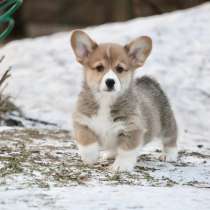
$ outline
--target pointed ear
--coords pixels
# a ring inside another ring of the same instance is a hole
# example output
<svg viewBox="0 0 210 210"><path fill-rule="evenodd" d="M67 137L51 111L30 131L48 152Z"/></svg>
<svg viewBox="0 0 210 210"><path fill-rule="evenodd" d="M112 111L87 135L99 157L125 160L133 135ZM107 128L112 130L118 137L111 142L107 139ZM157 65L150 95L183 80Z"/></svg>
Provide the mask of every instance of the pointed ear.
<svg viewBox="0 0 210 210"><path fill-rule="evenodd" d="M72 47L78 62L84 64L88 56L97 46L97 45L85 32L78 30L74 30L71 36L71 45Z"/></svg>
<svg viewBox="0 0 210 210"><path fill-rule="evenodd" d="M131 59L132 64L134 68L142 67L145 61L149 55L151 51L152 47L152 40L150 37L144 36L142 36L134 40L125 46L125 48L128 54Z"/></svg>

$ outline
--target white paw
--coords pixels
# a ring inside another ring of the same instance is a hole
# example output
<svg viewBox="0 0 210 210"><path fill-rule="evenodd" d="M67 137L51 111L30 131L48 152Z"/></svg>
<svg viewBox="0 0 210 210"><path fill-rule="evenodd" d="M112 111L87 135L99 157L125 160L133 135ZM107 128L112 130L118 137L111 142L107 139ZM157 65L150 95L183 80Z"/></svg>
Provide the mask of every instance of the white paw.
<svg viewBox="0 0 210 210"><path fill-rule="evenodd" d="M129 172L133 171L134 167L136 163L137 156L137 152L136 150L126 151L120 149L119 151L118 149L118 153L116 158L112 166L111 165L111 170L116 171L129 171Z"/></svg>
<svg viewBox="0 0 210 210"><path fill-rule="evenodd" d="M108 150L109 151L104 151L102 154L102 160L105 160L114 159L116 155L116 151Z"/></svg>
<svg viewBox="0 0 210 210"><path fill-rule="evenodd" d="M159 159L162 161L173 162L177 162L178 154L177 148L175 147L173 148L167 148L165 152L161 155Z"/></svg>
<svg viewBox="0 0 210 210"><path fill-rule="evenodd" d="M166 154L164 153L160 155L159 158L160 161L166 161Z"/></svg>
<svg viewBox="0 0 210 210"><path fill-rule="evenodd" d="M125 161L127 160L122 160L116 159L111 167L111 170L114 171L122 171L127 172L125 171L129 172L133 171L135 165L132 161L132 163L128 161L130 160Z"/></svg>
<svg viewBox="0 0 210 210"><path fill-rule="evenodd" d="M98 160L99 156L99 147L98 143L92 143L94 144L86 145L87 146L82 145L78 145L79 150L81 157L82 161L87 164L91 165L95 164Z"/></svg>

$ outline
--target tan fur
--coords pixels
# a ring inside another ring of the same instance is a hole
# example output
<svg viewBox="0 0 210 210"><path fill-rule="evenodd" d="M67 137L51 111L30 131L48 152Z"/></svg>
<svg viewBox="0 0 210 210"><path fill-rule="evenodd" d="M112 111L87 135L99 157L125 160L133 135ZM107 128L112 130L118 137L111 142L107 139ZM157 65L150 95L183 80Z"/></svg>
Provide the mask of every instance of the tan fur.
<svg viewBox="0 0 210 210"><path fill-rule="evenodd" d="M74 134L76 139L79 144L84 146L87 145L92 144L96 142L97 142L97 137L93 131L92 131L86 126L81 125L77 123L75 123L74 126L75 133Z"/></svg>
<svg viewBox="0 0 210 210"><path fill-rule="evenodd" d="M95 49L93 53L91 53L87 60L84 64L85 70L85 76L87 83L90 87L94 87L101 82L101 80L106 73L111 69L115 69L117 65L120 65L124 67L127 71L126 73L122 74L118 74L120 79L124 79L128 77L128 75L133 74L133 68L131 68L130 61L127 54L125 49L121 46L116 44L110 44L112 43L108 44L101 44ZM100 64L104 65L105 70L102 72L97 72L96 67L96 66Z"/></svg>
<svg viewBox="0 0 210 210"><path fill-rule="evenodd" d="M143 132L139 130L132 130L132 131L126 134L121 134L119 137L119 147L124 150L132 150L136 148L141 144L143 144L142 140L143 138L144 132Z"/></svg>
<svg viewBox="0 0 210 210"><path fill-rule="evenodd" d="M143 43L141 42L147 43L147 46L146 46L139 51L139 54L142 54L138 56L139 58L137 61L135 56L133 59L131 59L131 65L136 68L139 67L143 66L144 63L146 59L149 55L151 51L152 47L152 41L150 37L145 36L141 36L141 37L135 39L131 42L125 46L125 49L127 49L128 53L132 58L132 54L135 53L136 47L136 45Z"/></svg>

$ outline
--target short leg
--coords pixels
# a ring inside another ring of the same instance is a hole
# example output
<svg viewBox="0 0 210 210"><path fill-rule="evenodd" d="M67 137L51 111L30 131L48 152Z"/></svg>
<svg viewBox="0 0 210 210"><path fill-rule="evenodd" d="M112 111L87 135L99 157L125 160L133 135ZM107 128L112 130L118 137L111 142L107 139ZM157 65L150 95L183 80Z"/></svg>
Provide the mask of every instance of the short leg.
<svg viewBox="0 0 210 210"><path fill-rule="evenodd" d="M116 156L116 150L108 150L104 151L102 155L102 159L105 160L114 159Z"/></svg>
<svg viewBox="0 0 210 210"><path fill-rule="evenodd" d="M117 155L115 160L112 166L112 170L115 171L131 171L134 169L136 162L138 154L139 146L141 142L142 133L138 130L136 130L119 136L119 147L117 151Z"/></svg>
<svg viewBox="0 0 210 210"><path fill-rule="evenodd" d="M91 165L95 163L96 163L99 157L99 145L97 141L97 137L88 127L76 124L74 127L75 131L75 136L78 148L79 148L79 152L81 156L82 161L87 164Z"/></svg>
<svg viewBox="0 0 210 210"><path fill-rule="evenodd" d="M133 171L133 170L135 166L138 154L137 150L136 149L132 150L124 150L119 148L118 151L116 158L111 168L114 171Z"/></svg>
<svg viewBox="0 0 210 210"><path fill-rule="evenodd" d="M93 165L94 164L98 161L99 155L99 147L98 143L92 143L94 144L86 145L80 145L78 144L79 151L81 156L82 161L87 164L89 165Z"/></svg>
<svg viewBox="0 0 210 210"><path fill-rule="evenodd" d="M171 109L168 108L168 111L165 113L163 121L163 130L162 137L163 149L163 153L161 159L164 160L171 162L176 162L177 160L178 155L177 146L177 141L178 131L176 121L173 113Z"/></svg>
<svg viewBox="0 0 210 210"><path fill-rule="evenodd" d="M172 162L176 162L177 160L178 155L177 144L176 139L178 138L174 137L165 137L161 140L163 141L163 152L161 156L160 155L160 160L165 161Z"/></svg>

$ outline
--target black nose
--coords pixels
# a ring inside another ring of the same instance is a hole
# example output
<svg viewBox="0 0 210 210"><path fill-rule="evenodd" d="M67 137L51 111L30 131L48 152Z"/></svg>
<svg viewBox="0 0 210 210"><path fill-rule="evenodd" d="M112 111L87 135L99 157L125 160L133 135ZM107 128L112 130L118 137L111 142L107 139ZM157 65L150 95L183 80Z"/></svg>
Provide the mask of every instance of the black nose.
<svg viewBox="0 0 210 210"><path fill-rule="evenodd" d="M109 89L113 89L115 82L113 79L107 79L105 82L106 84Z"/></svg>

